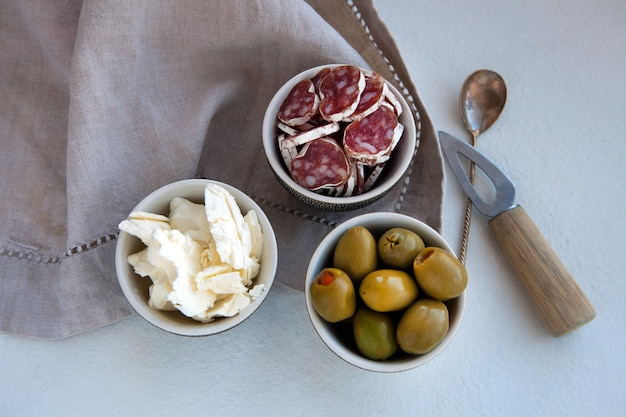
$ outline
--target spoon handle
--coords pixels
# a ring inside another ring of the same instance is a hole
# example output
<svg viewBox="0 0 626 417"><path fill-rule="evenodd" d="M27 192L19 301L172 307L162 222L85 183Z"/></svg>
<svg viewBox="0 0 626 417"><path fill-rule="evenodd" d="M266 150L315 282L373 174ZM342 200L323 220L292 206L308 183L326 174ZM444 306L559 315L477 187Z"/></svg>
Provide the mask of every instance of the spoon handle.
<svg viewBox="0 0 626 417"><path fill-rule="evenodd" d="M490 220L489 225L507 258L551 333L555 336L560 336L570 332L594 319L596 314L593 306L525 210L519 205L502 213Z"/></svg>
<svg viewBox="0 0 626 417"><path fill-rule="evenodd" d="M469 196L466 201L466 206L464 216L462 235L460 248L459 255L459 259L461 263L465 264L466 260L467 249L469 238L473 204ZM475 176L475 165L474 161L470 161L469 172L469 179L471 184L475 183L474 182ZM477 132L472 131L472 146L476 148L477 140Z"/></svg>

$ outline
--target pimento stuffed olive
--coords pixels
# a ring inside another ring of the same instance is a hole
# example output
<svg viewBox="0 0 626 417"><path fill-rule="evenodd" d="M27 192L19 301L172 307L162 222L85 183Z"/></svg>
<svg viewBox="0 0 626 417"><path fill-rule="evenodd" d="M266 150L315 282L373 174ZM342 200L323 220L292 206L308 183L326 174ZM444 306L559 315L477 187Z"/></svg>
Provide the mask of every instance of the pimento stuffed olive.
<svg viewBox="0 0 626 417"><path fill-rule="evenodd" d="M356 307L356 293L352 282L346 273L336 268L324 268L313 281L310 287L310 292L312 304L316 312L327 322L334 323L350 318L354 314Z"/></svg>
<svg viewBox="0 0 626 417"><path fill-rule="evenodd" d="M420 252L413 262L413 271L416 279L421 289L429 296L437 300L444 301L454 298L460 295L466 288L468 279L466 270L463 265L455 256L443 249L435 247L427 247Z"/></svg>

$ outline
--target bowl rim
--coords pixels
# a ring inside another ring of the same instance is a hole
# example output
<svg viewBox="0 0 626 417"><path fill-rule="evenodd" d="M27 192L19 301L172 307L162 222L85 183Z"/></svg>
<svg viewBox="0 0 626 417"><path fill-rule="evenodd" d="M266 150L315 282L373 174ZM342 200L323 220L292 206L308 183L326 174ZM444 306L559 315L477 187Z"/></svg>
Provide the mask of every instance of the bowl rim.
<svg viewBox="0 0 626 417"><path fill-rule="evenodd" d="M342 64L334 63L316 66L300 72L284 83L274 95L268 105L263 119L262 132L262 138L265 155L274 172L279 178L281 183L288 186L294 191L304 196L307 201L318 201L326 205L333 205L351 207L367 201L371 201L384 194L396 184L403 177L413 161L418 151L420 142L412 110L403 95L392 83L385 79L386 84L398 99L403 107L403 112L400 117L404 126L402 141L409 140L411 152L401 162L396 171L387 174L383 183L377 183L370 191L354 196L329 196L317 193L301 186L294 181L285 168L275 143L276 119L276 111L270 111L278 108L291 89L300 81L305 78L311 78L324 68L332 68L345 65L355 66L364 71L369 71L368 69L351 64Z"/></svg>
<svg viewBox="0 0 626 417"><path fill-rule="evenodd" d="M423 233L419 235L427 242L436 241L436 245L457 256L445 239L435 230L424 222L404 214L393 212L372 212L356 216L340 224L328 233L319 244L311 257L306 273L305 284L305 298L307 311L311 322L316 332L330 351L346 362L359 368L370 371L386 373L406 371L423 365L437 357L451 342L455 337L459 329L465 312L466 296L466 290L455 299L457 315L451 320L448 332L442 341L431 351L423 355L408 356L400 361L377 361L366 358L345 346L325 329L330 326L317 314L312 305L310 291L310 283L319 272L317 261L328 257L328 251L335 246L340 237L351 227L358 226L378 225L383 228L390 227L406 227L412 229L421 228Z"/></svg>
<svg viewBox="0 0 626 417"><path fill-rule="evenodd" d="M184 316L180 311L164 311L152 309L138 292L137 287L131 284L131 280L149 280L148 276L143 278L136 274L125 258L131 253L135 252L129 249L143 245L137 238L123 231L119 231L115 252L115 265L118 282L126 298L136 312L144 319L153 325L170 333L185 336L205 336L217 334L237 326L251 316L267 298L274 283L278 261L277 242L273 228L267 216L254 200L242 191L228 184L218 181L206 179L187 179L170 183L154 190L144 197L130 212L143 211L148 207L168 205L172 198L181 196L185 198L209 184L213 184L221 186L231 193L244 213L251 209L255 210L264 234L264 243L260 273L267 274L264 291L244 309L235 316L220 318L208 323L203 323Z"/></svg>

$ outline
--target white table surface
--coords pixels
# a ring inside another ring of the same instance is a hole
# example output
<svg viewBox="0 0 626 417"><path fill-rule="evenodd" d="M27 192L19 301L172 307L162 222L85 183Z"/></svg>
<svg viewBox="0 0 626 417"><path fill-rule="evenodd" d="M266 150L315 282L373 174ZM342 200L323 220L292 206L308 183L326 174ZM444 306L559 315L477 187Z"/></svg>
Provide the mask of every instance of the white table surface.
<svg viewBox="0 0 626 417"><path fill-rule="evenodd" d="M504 75L510 95L504 113L496 125L478 139L478 147L499 163L516 182L518 202L522 203L597 308L597 318L585 327L558 339L548 334L494 241L484 218L474 214L467 262L470 278L467 308L460 332L445 352L421 368L397 374L376 374L354 368L333 355L317 337L306 314L303 294L277 285L255 316L230 332L207 338L185 338L164 333L137 316L61 341L42 341L0 334L0 415L147 415L279 415L582 416L626 416L626 259L626 194L623 186L626 155L626 4L623 0L501 2L492 0L450 1L376 0L377 9L394 36L437 130L441 129L468 139L458 114L458 90L466 75L479 68L491 68ZM454 245L460 238L464 199L447 166L443 235Z"/></svg>

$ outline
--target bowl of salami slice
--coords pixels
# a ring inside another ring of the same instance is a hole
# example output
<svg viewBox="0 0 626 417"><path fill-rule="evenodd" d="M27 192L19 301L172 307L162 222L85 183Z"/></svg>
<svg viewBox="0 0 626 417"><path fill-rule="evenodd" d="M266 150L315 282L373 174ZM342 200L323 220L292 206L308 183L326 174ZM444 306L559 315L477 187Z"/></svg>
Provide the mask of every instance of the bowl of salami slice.
<svg viewBox="0 0 626 417"><path fill-rule="evenodd" d="M345 211L361 208L383 197L402 177L410 165L418 146L415 123L409 106L399 91L379 74L374 71L350 65L336 64L315 67L298 74L284 84L273 97L266 111L263 123L263 144L266 157L279 183L295 198L315 208L332 211Z"/></svg>

